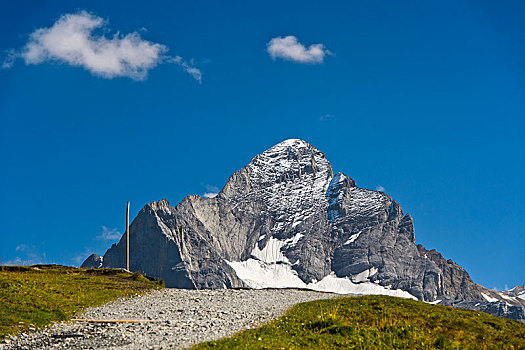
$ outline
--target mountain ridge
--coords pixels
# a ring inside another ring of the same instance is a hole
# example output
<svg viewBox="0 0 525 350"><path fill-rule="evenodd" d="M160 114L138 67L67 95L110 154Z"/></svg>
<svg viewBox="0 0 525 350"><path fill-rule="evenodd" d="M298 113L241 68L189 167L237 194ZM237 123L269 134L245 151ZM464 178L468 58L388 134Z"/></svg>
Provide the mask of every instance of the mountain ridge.
<svg viewBox="0 0 525 350"><path fill-rule="evenodd" d="M411 215L404 213L400 205L385 193L357 187L355 180L340 172L334 175L331 165L322 152L306 142L298 139L288 139L254 157L249 164L232 174L221 191L213 199L189 195L173 208L167 200L149 203L140 211L130 227L131 255L131 268L165 280L166 286L181 288L302 288L343 293L366 294L383 294L408 297L429 302L455 306L462 302L474 301L477 308L494 302L503 303L501 309L513 309L509 314L525 320L522 301L515 297L511 300L474 283L466 271L457 265L449 263L437 252L415 244L415 230ZM104 267L122 267L125 261L125 234L120 242L109 249L102 259Z"/></svg>

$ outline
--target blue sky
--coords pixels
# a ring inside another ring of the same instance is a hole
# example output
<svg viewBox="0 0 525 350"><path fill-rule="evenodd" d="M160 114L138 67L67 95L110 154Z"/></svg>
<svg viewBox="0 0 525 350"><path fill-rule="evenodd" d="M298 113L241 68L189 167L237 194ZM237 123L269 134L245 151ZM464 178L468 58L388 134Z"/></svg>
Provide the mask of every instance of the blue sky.
<svg viewBox="0 0 525 350"><path fill-rule="evenodd" d="M324 3L311 1L284 2L124 1L67 1L0 2L0 119L0 153L3 165L0 174L0 217L2 221L0 255L2 262L79 264L91 252L103 253L124 229L125 204L129 199L133 218L146 203L167 197L173 205L189 194L204 194L222 187L232 173L247 164L252 157L286 138L303 138L325 153L335 169L355 179L360 187L375 189L382 187L414 217L417 243L436 249L465 268L478 283L499 289L525 283L525 99L525 3L518 1L477 1L403 2L345 1ZM92 47L105 48L93 57Z"/></svg>

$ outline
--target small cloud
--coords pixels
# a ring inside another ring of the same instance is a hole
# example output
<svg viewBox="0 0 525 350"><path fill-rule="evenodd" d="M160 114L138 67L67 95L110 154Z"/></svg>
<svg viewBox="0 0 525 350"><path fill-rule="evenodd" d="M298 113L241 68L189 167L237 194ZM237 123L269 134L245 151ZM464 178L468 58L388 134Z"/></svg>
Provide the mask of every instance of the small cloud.
<svg viewBox="0 0 525 350"><path fill-rule="evenodd" d="M205 185L207 191L212 192L219 192L219 188L218 187L207 184L206 187Z"/></svg>
<svg viewBox="0 0 525 350"><path fill-rule="evenodd" d="M333 119L335 119L333 118L335 117L330 114L326 114L319 117L319 121L324 122L322 121L327 121Z"/></svg>
<svg viewBox="0 0 525 350"><path fill-rule="evenodd" d="M207 184L205 187L207 192L204 193L204 197L207 198L213 198L217 196L219 191L219 189L218 187Z"/></svg>
<svg viewBox="0 0 525 350"><path fill-rule="evenodd" d="M509 291L509 289L508 284L505 284L503 288L495 287L497 286L493 287L494 292L495 291L502 292Z"/></svg>
<svg viewBox="0 0 525 350"><path fill-rule="evenodd" d="M31 64L35 65L50 62L82 67L97 76L110 79L116 77L127 77L137 81L145 80L149 71L160 64L171 60L180 65L200 83L202 74L198 69L186 63L178 56L173 59L165 54L169 51L167 46L142 39L139 31L144 33L146 28L124 35L118 32L110 37L97 33L101 31L109 32L106 20L86 11L62 15L52 26L38 29L29 35L29 41L19 50L7 50L2 64L2 68L11 68L18 57L23 59L26 65Z"/></svg>
<svg viewBox="0 0 525 350"><path fill-rule="evenodd" d="M5 51L5 58L3 62L2 63L2 68L7 69L12 67L18 57L18 53L13 49L9 49Z"/></svg>
<svg viewBox="0 0 525 350"><path fill-rule="evenodd" d="M122 233L115 228L111 229L107 228L106 226L102 226L102 232L98 237L97 235L96 240L115 240L119 239L122 235Z"/></svg>
<svg viewBox="0 0 525 350"><path fill-rule="evenodd" d="M267 51L273 60L278 58L304 64L318 64L323 63L325 56L331 54L331 52L325 48L324 44L313 44L306 48L306 46L299 42L295 36L288 36L284 37L276 37L271 39L267 44Z"/></svg>
<svg viewBox="0 0 525 350"><path fill-rule="evenodd" d="M47 259L47 255L34 245L30 244L19 244L15 249L17 256L13 259L8 261L6 265L30 265L46 263Z"/></svg>
<svg viewBox="0 0 525 350"><path fill-rule="evenodd" d="M192 76L195 80L199 82L199 84L202 83L202 73L198 68L194 67L193 63L194 64L193 60L190 60L190 63L186 62L181 56L177 56L171 59L169 61L177 64L186 72Z"/></svg>
<svg viewBox="0 0 525 350"><path fill-rule="evenodd" d="M80 266L86 259L89 255L78 255L74 257L73 260L75 264Z"/></svg>
<svg viewBox="0 0 525 350"><path fill-rule="evenodd" d="M5 265L33 265L31 264L24 264L24 263L20 257L15 257L15 258L6 262Z"/></svg>
<svg viewBox="0 0 525 350"><path fill-rule="evenodd" d="M78 252L74 255L70 259L73 263L74 264L79 266L80 265L85 261L87 257L94 253L94 250L90 248L85 246L83 250L82 251L78 253Z"/></svg>
<svg viewBox="0 0 525 350"><path fill-rule="evenodd" d="M385 188L383 186L379 185L377 186L376 187L376 191L383 192L385 192Z"/></svg>

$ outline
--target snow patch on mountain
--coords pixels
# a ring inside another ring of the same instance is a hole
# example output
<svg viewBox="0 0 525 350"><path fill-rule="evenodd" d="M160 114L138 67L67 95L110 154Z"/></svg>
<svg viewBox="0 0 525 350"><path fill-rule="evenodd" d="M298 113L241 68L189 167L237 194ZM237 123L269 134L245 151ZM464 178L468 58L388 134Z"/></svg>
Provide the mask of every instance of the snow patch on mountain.
<svg viewBox="0 0 525 350"><path fill-rule="evenodd" d="M525 300L525 285L521 286L516 286L502 293L504 293L520 299Z"/></svg>
<svg viewBox="0 0 525 350"><path fill-rule="evenodd" d="M304 288L305 286L304 282L300 279L295 271L291 268L289 264L276 264L278 263L269 264L259 260L251 259L240 262L231 262L226 260L226 263L234 269L237 275L248 287L256 289L271 288Z"/></svg>
<svg viewBox="0 0 525 350"><path fill-rule="evenodd" d="M374 275L378 272L378 269L376 267L372 267L369 269L367 269L359 273L352 276L352 281L358 283L367 281L369 278L370 277Z"/></svg>
<svg viewBox="0 0 525 350"><path fill-rule="evenodd" d="M284 246L285 242L271 237L267 242L266 246L261 250L257 246L252 250L251 255L261 261L267 263L280 263L282 262L289 263L289 260L285 257L281 251L281 248Z"/></svg>
<svg viewBox="0 0 525 350"><path fill-rule="evenodd" d="M304 238L304 235L302 233L298 233L293 237L285 240L284 243L287 247L294 247L303 236Z"/></svg>
<svg viewBox="0 0 525 350"><path fill-rule="evenodd" d="M269 264L253 259L240 262L225 261L236 271L238 277L242 279L250 288L258 289L269 288L297 288L341 294L371 295L387 295L413 299L417 301L417 298L405 291L397 289L393 290L371 282L354 283L349 279L345 277L337 277L333 272L326 276L320 281L315 281L307 284L302 281L294 270L287 264Z"/></svg>
<svg viewBox="0 0 525 350"><path fill-rule="evenodd" d="M515 298L506 294L502 292L499 292L498 295L504 299L515 302Z"/></svg>
<svg viewBox="0 0 525 350"><path fill-rule="evenodd" d="M500 301L496 298L491 297L486 294L482 292L481 293L482 297L487 301L492 303L493 302L497 302Z"/></svg>
<svg viewBox="0 0 525 350"><path fill-rule="evenodd" d="M360 233L361 232L354 234L349 237L349 239L342 245L347 245L353 242L359 237Z"/></svg>

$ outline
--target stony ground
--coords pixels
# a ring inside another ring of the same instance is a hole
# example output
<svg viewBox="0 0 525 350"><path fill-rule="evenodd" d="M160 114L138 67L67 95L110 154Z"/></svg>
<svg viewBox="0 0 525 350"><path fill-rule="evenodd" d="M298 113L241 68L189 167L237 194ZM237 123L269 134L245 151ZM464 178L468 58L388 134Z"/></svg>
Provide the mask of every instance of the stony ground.
<svg viewBox="0 0 525 350"><path fill-rule="evenodd" d="M295 290L192 290L165 289L140 296L121 299L96 308L90 308L76 318L95 320L126 320L141 321L132 323L116 322L96 322L78 321L56 324L34 332L5 340L0 343L0 349L128 349L175 349L186 348L200 342L217 339L234 333L240 330L254 327L279 316L288 308L297 303L332 297L336 295L311 291Z"/></svg>

